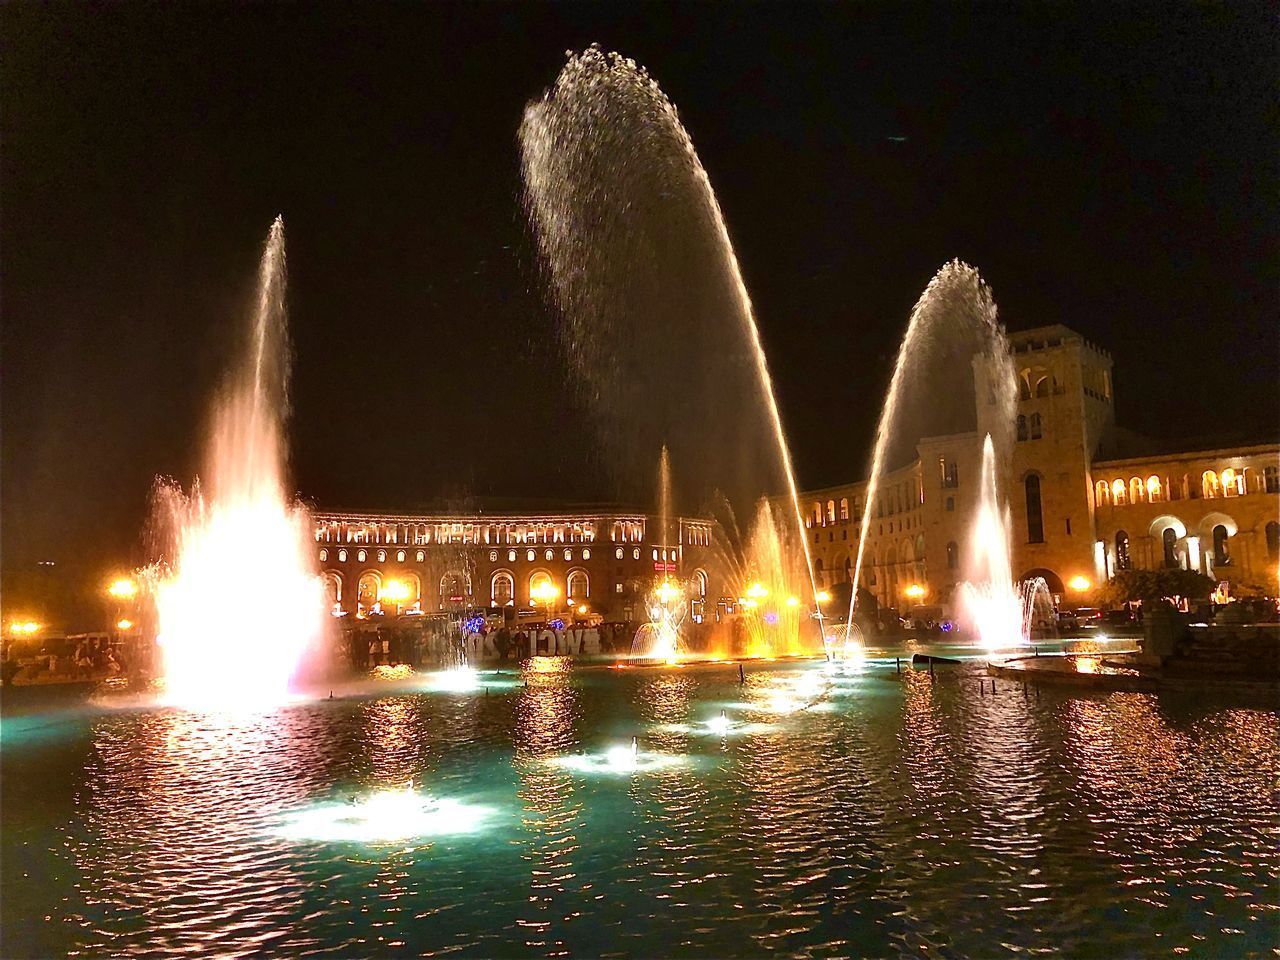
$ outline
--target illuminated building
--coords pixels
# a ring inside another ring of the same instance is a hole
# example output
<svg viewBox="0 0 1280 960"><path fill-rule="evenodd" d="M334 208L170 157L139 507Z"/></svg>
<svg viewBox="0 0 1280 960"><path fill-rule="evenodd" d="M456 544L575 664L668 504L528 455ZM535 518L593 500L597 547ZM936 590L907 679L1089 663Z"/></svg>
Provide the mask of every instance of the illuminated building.
<svg viewBox="0 0 1280 960"><path fill-rule="evenodd" d="M1175 567L1200 571L1236 587L1268 587L1274 596L1280 553L1280 444L1267 444L1151 452L1149 444L1115 424L1111 355L1059 324L1009 335L1018 377L1018 399L1012 455L1004 472L1005 498L1012 517L1012 567L1021 578L1043 576L1055 595L1086 603L1089 585L1102 583L1121 570ZM921 439L915 462L884 476L873 508L861 583L881 604L900 609L921 601L907 593L913 584L923 587L924 603L946 603L963 577L968 528L976 506L982 439L995 412L979 367L975 367L975 432ZM848 582L856 554L866 482L806 491L802 498L819 587Z"/></svg>
<svg viewBox="0 0 1280 960"><path fill-rule="evenodd" d="M690 584L691 615L702 616L702 601L713 588L709 573L715 524L702 519L670 518L665 538L658 518L635 512L585 510L580 512L528 513L409 514L315 513L317 562L326 580L330 603L335 614L361 617L375 614L434 613L465 610L511 608L526 615L552 615L597 614L608 620L629 620L640 614L640 600L655 578L683 579Z"/></svg>

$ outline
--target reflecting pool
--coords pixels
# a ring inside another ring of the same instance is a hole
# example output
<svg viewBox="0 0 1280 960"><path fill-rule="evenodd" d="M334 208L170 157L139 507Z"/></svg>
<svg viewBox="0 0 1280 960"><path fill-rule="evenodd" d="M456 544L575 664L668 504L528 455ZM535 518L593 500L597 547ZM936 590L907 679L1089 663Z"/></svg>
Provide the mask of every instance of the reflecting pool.
<svg viewBox="0 0 1280 960"><path fill-rule="evenodd" d="M1280 770L1280 717L1270 705L1196 697L1023 688L1007 682L979 694L980 659L935 670L895 666L894 655L961 650L923 645L877 650L849 663L789 662L747 664L743 684L734 663L614 671L543 658L490 684L458 691L380 684L363 693L289 705L273 712L218 714L127 706L102 696L45 695L38 705L6 691L3 727L3 931L0 955L460 954L486 956L996 955L1052 950L1071 955L1271 955L1279 920L1280 821L1273 794Z"/></svg>

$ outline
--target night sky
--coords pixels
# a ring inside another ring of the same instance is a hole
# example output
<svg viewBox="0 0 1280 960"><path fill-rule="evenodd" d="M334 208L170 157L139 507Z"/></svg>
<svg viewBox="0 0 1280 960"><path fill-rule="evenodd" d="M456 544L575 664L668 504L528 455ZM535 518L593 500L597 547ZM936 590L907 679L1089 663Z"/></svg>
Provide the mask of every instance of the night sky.
<svg viewBox="0 0 1280 960"><path fill-rule="evenodd" d="M571 385L520 197L517 129L524 106L555 78L567 51L597 41L644 63L679 108L720 198L758 314L803 486L861 478L892 357L912 303L939 265L958 255L984 272L1010 330L1064 322L1114 352L1119 422L1149 436L1200 441L1274 438L1280 401L1276 338L1279 30L1262 5L655 5L141 5L104 7L22 4L5 6L0 271L3 318L3 561L7 606L20 601L35 560L56 559L70 589L145 558L141 536L153 477L168 473L187 483L197 468L208 399L232 359L263 238L277 212L287 224L294 367L293 464L298 491L324 508L411 509L469 496L607 501L612 486L591 454L590 420Z"/></svg>

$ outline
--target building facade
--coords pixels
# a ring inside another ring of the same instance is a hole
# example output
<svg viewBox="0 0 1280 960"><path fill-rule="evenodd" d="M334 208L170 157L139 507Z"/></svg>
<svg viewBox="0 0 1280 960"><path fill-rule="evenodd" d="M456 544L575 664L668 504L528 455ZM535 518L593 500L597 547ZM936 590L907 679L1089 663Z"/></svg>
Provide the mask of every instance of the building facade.
<svg viewBox="0 0 1280 960"><path fill-rule="evenodd" d="M358 619L379 614L510 610L513 615L552 617L590 614L617 621L634 619L644 595L657 579L669 578L686 582L691 615L701 617L703 599L715 589L710 573L715 531L713 522L694 518L671 518L665 523L641 512L589 511L542 514L409 515L405 514L315 513L315 557L324 576L333 613Z"/></svg>
<svg viewBox="0 0 1280 960"><path fill-rule="evenodd" d="M1280 546L1280 445L1268 444L1126 457L1133 440L1115 424L1112 359L1108 353L1062 325L1009 335L1019 384L1012 450L1000 472L1012 522L1012 561L1015 577L1043 576L1056 597L1087 604L1092 588L1123 570L1178 567L1202 572L1238 591L1276 593ZM978 504L982 444L996 410L980 367L975 365L976 432L920 440L917 461L883 477L871 515L860 582L882 605L899 609L919 603L947 604L964 575L968 530ZM851 581L867 488L865 481L804 492L802 502L819 584L827 588Z"/></svg>

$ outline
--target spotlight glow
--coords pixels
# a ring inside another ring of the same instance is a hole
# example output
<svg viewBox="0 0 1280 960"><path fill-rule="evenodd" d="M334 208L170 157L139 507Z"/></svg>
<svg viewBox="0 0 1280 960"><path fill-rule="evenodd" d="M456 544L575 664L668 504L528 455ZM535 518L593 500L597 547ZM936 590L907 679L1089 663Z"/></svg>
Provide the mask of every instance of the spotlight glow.
<svg viewBox="0 0 1280 960"><path fill-rule="evenodd" d="M410 786L399 790L382 790L348 803L327 803L289 815L275 832L280 836L294 840L372 843L398 841L420 837L475 833L480 831L492 814L492 808L446 798L435 798L414 792Z"/></svg>

